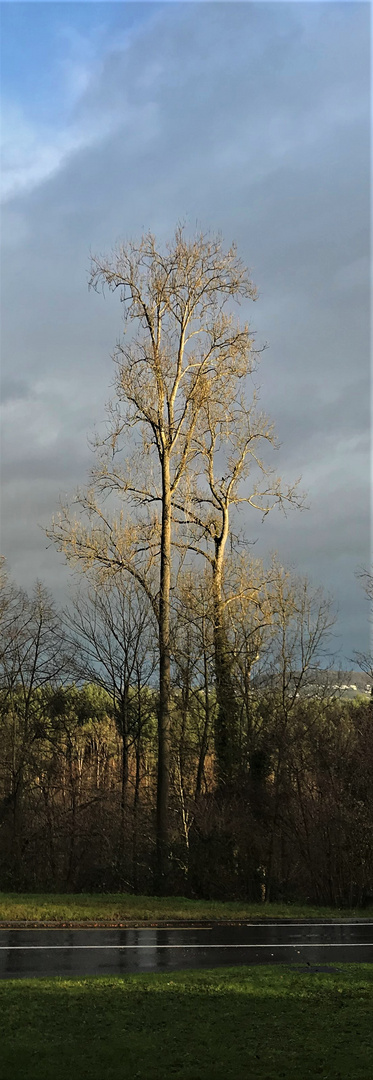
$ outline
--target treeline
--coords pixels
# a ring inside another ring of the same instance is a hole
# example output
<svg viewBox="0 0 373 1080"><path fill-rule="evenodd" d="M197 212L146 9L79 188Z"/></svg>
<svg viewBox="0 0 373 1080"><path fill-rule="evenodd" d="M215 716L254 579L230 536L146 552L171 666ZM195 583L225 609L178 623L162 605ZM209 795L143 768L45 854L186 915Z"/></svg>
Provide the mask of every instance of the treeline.
<svg viewBox="0 0 373 1080"><path fill-rule="evenodd" d="M273 563L266 574L258 562L251 564L251 578L256 577L255 605L246 588L235 591L226 625L226 656L232 717L228 748L222 756L214 659L214 610L208 579L196 571L181 573L171 606L171 694L168 891L192 896L260 900L302 900L343 905L364 904L373 891L373 775L372 704L339 700L321 677L333 616L325 595ZM110 584L82 589L62 614L39 583L31 596L11 583L3 571L1 594L0 888L16 890L129 890L152 893L157 872L157 820L156 816L159 701L159 649L152 607L134 581L115 578ZM220 758L229 761L229 774L223 780L218 767ZM319 692L314 694L315 670L318 674Z"/></svg>

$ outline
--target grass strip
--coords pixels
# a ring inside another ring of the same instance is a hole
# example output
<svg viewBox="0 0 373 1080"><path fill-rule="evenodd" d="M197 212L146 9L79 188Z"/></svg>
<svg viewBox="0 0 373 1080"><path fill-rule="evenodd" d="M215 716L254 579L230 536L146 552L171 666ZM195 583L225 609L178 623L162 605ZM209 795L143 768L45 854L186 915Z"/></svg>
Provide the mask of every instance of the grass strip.
<svg viewBox="0 0 373 1080"><path fill-rule="evenodd" d="M244 967L220 970L170 973L109 978L14 980L0 983L1 1080L77 1080L164 1080L169 1077L179 1080L323 1080L368 1080L373 1074L372 1008L373 998L373 964L336 966L332 973L306 973L287 967Z"/></svg>
<svg viewBox="0 0 373 1080"><path fill-rule="evenodd" d="M223 921L256 919L269 920L278 918L291 920L304 918L323 919L345 919L349 917L373 917L373 907L364 909L340 909L323 906L318 907L300 904L252 904L240 902L228 902L193 900L182 897L161 897L135 896L130 894L27 894L0 893L0 921L9 922L19 921L68 923L73 922L153 922L165 920Z"/></svg>

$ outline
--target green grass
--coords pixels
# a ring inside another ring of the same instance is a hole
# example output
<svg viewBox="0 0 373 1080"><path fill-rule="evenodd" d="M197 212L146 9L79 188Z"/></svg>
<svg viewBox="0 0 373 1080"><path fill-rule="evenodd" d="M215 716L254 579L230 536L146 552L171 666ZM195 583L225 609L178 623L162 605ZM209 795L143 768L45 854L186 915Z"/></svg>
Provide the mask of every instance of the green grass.
<svg viewBox="0 0 373 1080"><path fill-rule="evenodd" d="M285 967L249 967L200 972L183 972L108 978L16 980L0 983L1 1080L186 1080L370 1080L373 1076L373 1042L372 1037L373 965L342 965L330 974L303 974Z"/></svg>
<svg viewBox="0 0 373 1080"><path fill-rule="evenodd" d="M205 921L246 920L252 918L268 919L279 918L320 918L373 917L373 908L361 910L355 909L338 909L325 906L317 907L298 904L252 904L240 902L196 901L181 897L163 898L122 894L59 894L12 894L0 893L0 921L81 922L129 922L185 920Z"/></svg>

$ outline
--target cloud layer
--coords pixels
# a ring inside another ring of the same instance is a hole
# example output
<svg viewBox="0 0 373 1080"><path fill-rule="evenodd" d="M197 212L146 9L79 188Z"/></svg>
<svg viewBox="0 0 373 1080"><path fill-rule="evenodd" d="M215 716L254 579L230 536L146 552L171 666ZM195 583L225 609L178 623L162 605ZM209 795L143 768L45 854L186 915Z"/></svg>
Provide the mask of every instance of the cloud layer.
<svg viewBox="0 0 373 1080"><path fill-rule="evenodd" d="M5 122L2 293L3 458L2 547L16 577L26 584L38 575L62 593L67 574L37 525L48 523L62 493L84 482L90 458L86 434L102 420L112 378L111 351L120 332L120 304L87 291L88 251L107 250L121 237L136 236L149 227L161 238L171 234L177 219L221 231L228 244L234 239L258 286L260 299L247 311L260 343L268 340L259 375L262 405L275 421L281 444L275 467L290 480L302 473L310 509L284 520L277 514L263 523L251 516L246 527L263 554L271 549L335 593L339 606L342 650L346 656L367 643L366 611L353 572L369 559L369 36L369 10L365 4L213 4L136 5L128 26L123 5L97 4L90 28L75 27L78 5L60 5L59 57L65 74L63 107L55 108L56 123L5 87Z"/></svg>

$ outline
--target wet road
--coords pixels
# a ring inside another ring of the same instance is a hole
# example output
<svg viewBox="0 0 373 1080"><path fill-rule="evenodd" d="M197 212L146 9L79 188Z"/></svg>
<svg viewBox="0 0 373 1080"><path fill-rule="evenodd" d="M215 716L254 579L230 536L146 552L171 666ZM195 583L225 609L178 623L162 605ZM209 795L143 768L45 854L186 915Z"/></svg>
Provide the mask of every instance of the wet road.
<svg viewBox="0 0 373 1080"><path fill-rule="evenodd" d="M311 968L346 962L373 962L373 922L352 923L347 921L336 923L289 923L221 925L182 928L96 929L0 929L0 979L45 976L123 975L127 973L209 968L247 964L301 964Z"/></svg>

